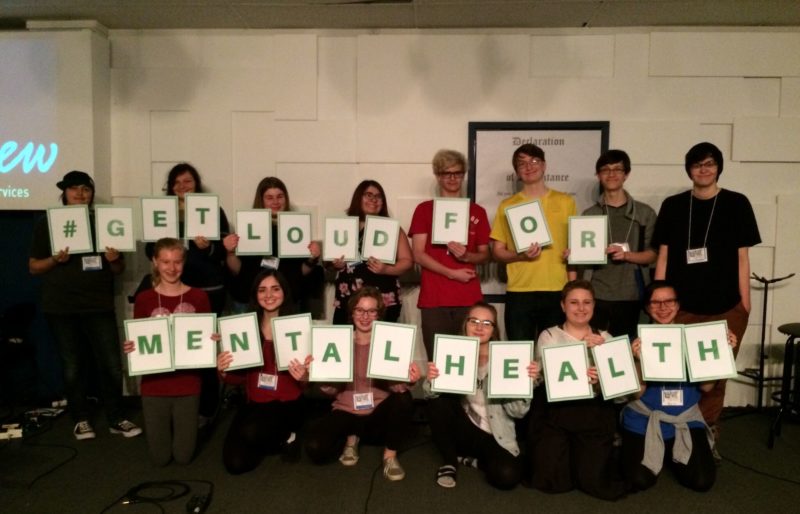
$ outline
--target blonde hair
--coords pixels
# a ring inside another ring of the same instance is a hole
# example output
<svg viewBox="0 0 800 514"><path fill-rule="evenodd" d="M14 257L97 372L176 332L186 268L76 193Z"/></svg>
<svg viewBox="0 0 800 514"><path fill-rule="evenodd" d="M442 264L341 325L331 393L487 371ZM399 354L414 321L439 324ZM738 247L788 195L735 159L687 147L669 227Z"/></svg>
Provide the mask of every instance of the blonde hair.
<svg viewBox="0 0 800 514"><path fill-rule="evenodd" d="M443 172L447 168L456 164L461 166L463 171L467 172L467 165L465 156L458 151L446 149L441 149L434 155L432 162L433 172L436 174Z"/></svg>
<svg viewBox="0 0 800 514"><path fill-rule="evenodd" d="M181 250L183 259L185 262L186 254L186 250L183 244L180 240L173 238L161 238L154 244L151 271L151 282L153 287L155 287L160 283L161 279L155 261L158 257L161 251L166 250Z"/></svg>

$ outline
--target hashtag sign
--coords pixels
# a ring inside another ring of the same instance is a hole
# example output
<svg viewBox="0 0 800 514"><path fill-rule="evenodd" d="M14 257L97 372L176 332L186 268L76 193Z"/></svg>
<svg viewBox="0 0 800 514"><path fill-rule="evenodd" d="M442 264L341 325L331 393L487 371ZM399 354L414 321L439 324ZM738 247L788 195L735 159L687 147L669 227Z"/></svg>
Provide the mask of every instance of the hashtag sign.
<svg viewBox="0 0 800 514"><path fill-rule="evenodd" d="M77 223L73 220L67 220L63 228L63 233L66 238L70 238L74 236L76 232Z"/></svg>

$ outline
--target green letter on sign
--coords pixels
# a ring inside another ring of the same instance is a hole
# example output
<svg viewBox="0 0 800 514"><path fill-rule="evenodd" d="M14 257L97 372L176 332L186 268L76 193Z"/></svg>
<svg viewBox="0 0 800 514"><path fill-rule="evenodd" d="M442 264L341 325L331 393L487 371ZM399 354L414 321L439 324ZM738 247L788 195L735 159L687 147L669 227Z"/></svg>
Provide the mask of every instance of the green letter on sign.
<svg viewBox="0 0 800 514"><path fill-rule="evenodd" d="M566 376L570 376L572 380L578 380L577 375L569 361L564 361L561 367L558 380L560 382L562 382Z"/></svg>
<svg viewBox="0 0 800 514"><path fill-rule="evenodd" d="M451 361L451 355L447 355L445 362L445 375L451 375L450 370L454 367L458 369L458 375L464 375L465 359L464 355L460 357L457 363Z"/></svg>
<svg viewBox="0 0 800 514"><path fill-rule="evenodd" d="M508 379L515 378L519 378L518 367L519 363L518 359L503 360L503 376Z"/></svg>
<svg viewBox="0 0 800 514"><path fill-rule="evenodd" d="M331 342L327 345L321 361L326 362L329 358L333 358L337 362L341 362L341 358L338 352L337 348L335 344Z"/></svg>
<svg viewBox="0 0 800 514"><path fill-rule="evenodd" d="M670 347L672 343L666 342L655 342L654 341L653 346L657 347L659 351L659 362L663 363L664 361L665 363L665 352L666 348Z"/></svg>
<svg viewBox="0 0 800 514"><path fill-rule="evenodd" d="M153 211L153 226L158 227L166 227L166 211Z"/></svg>
<svg viewBox="0 0 800 514"><path fill-rule="evenodd" d="M199 212L200 216L200 222L201 224L205 224L205 214L211 209L207 208L197 208L196 211Z"/></svg>
<svg viewBox="0 0 800 514"><path fill-rule="evenodd" d="M294 332L286 333L285 335L291 339L292 350L297 352L297 342L296 340L297 336L301 335L302 332L297 331L299 332Z"/></svg>
<svg viewBox="0 0 800 514"><path fill-rule="evenodd" d="M456 222L457 218L456 213L448 212L445 215L445 228L449 228L450 224Z"/></svg>
<svg viewBox="0 0 800 514"><path fill-rule="evenodd" d="M162 353L162 346L161 337L158 333L153 336L152 344L151 345L146 336L138 336L139 348L139 354L145 354Z"/></svg>
<svg viewBox="0 0 800 514"><path fill-rule="evenodd" d="M388 242L388 234L383 231L375 231L373 239L373 246L385 246Z"/></svg>
<svg viewBox="0 0 800 514"><path fill-rule="evenodd" d="M261 236L252 232L253 228L253 224L247 224L247 239L252 240L256 240L261 239Z"/></svg>
<svg viewBox="0 0 800 514"><path fill-rule="evenodd" d="M248 336L246 332L241 333L241 338L236 334L231 333L231 352L237 352L236 346L239 345L242 350L246 351L249 349Z"/></svg>
<svg viewBox="0 0 800 514"><path fill-rule="evenodd" d="M594 232L586 231L581 231L581 247L586 247L588 246L594 248L595 246L595 238L596 234Z"/></svg>
<svg viewBox="0 0 800 514"><path fill-rule="evenodd" d="M709 348L705 348L702 340L698 342L698 348L700 356L701 361L706 361L706 353L713 353L713 360L719 360L720 356L719 355L718 345L716 339L711 339L711 345Z"/></svg>
<svg viewBox="0 0 800 514"><path fill-rule="evenodd" d="M344 246L347 244L348 240L348 232L346 231L343 232L343 239L341 242L339 239L339 234L340 234L339 230L334 230L334 244L337 246Z"/></svg>
<svg viewBox="0 0 800 514"><path fill-rule="evenodd" d="M120 236L124 235L124 226L120 220L110 220L107 226L107 230L110 235L116 236Z"/></svg>
<svg viewBox="0 0 800 514"><path fill-rule="evenodd" d="M538 225L536 221L533 217L529 216L521 219L520 225L523 231L527 233L532 233L537 229Z"/></svg>
<svg viewBox="0 0 800 514"><path fill-rule="evenodd" d="M387 361L392 361L397 362L399 361L399 357L393 356L390 355L391 351L391 342L392 341L388 340L387 341L384 358Z"/></svg>
<svg viewBox="0 0 800 514"><path fill-rule="evenodd" d="M202 331L196 330L187 332L187 348L190 350L196 350L200 349L199 345L194 343L200 343L202 340Z"/></svg>
<svg viewBox="0 0 800 514"><path fill-rule="evenodd" d="M291 243L296 243L300 242L303 238L303 231L298 227L293 227L288 230L287 237Z"/></svg>
<svg viewBox="0 0 800 514"><path fill-rule="evenodd" d="M611 376L614 377L624 376L624 371L616 371L615 368L613 360L610 358L608 359L608 363L610 370Z"/></svg>

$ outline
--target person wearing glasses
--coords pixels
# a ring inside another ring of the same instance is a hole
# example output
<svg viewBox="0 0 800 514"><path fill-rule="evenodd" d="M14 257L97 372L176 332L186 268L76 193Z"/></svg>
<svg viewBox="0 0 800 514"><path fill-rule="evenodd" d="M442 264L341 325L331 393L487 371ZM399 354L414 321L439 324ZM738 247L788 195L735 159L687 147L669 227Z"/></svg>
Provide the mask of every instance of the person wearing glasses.
<svg viewBox="0 0 800 514"><path fill-rule="evenodd" d="M606 330L613 336L627 335L631 341L636 338L643 291L650 279L649 266L656 260L656 253L650 246L656 218L655 212L649 205L636 201L623 187L631 171L631 162L627 153L622 150L613 149L601 154L596 163L596 174L600 187L600 194L597 202L583 212L584 216L607 216L608 238L608 263L604 265L591 265L578 268L579 276L588 277L595 291L596 299L593 321L594 326Z"/></svg>
<svg viewBox="0 0 800 514"><path fill-rule="evenodd" d="M697 405L702 393L714 387L714 382L693 383L685 382L652 382L646 383L642 381L641 389L636 399L625 407L622 414L622 469L634 490L644 490L653 487L662 468L666 464L672 471L680 484L693 490L701 492L709 490L713 486L716 476L716 468L711 449L713 437ZM655 280L647 289L645 295L645 310L656 324L669 324L674 323L680 308L677 292L667 281ZM637 361L641 355L641 340L636 338L631 346ZM735 348L737 341L733 333L728 330L728 343Z"/></svg>
<svg viewBox="0 0 800 514"><path fill-rule="evenodd" d="M576 215L576 205L572 196L548 188L545 182L546 164L544 150L533 144L524 144L516 149L512 158L512 163L522 187L518 193L502 201L497 210L490 236L492 240L492 254L495 260L506 264L508 277L504 318L507 335L510 340L524 340L537 339L541 331L562 321L563 315L559 306L561 290L567 281L575 278L576 272L567 270L564 255L568 241L568 217ZM534 244L527 248L516 248L505 212L506 208L533 200L539 200L552 238L552 244L545 247Z"/></svg>
<svg viewBox="0 0 800 514"><path fill-rule="evenodd" d="M384 296L376 287L364 286L350 296L348 306L354 330L353 349L353 381L348 383L325 384L319 388L323 393L335 396L331 412L309 425L306 436L306 452L314 463L323 464L338 459L343 466L350 467L355 466L359 459L359 441L384 445L383 456L383 476L390 481L398 481L405 478L405 473L397 458L397 453L408 437L410 431L413 409L413 401L410 390L420 377L420 371L415 362L410 363L408 382L396 382L367 378L367 372L373 323L383 317L385 310L383 300Z"/></svg>
<svg viewBox="0 0 800 514"><path fill-rule="evenodd" d="M341 325L349 323L347 309L349 298L363 286L372 286L381 291L386 311L384 321L396 322L400 316L401 306L399 276L412 267L413 261L411 250L405 231L401 228L399 232L395 264L391 265L372 257L363 262L346 262L342 257L331 262L332 268L336 270L333 324ZM375 180L364 180L356 187L346 214L359 217L359 249L363 247L364 228L367 215L389 217L384 188Z"/></svg>
<svg viewBox="0 0 800 514"><path fill-rule="evenodd" d="M433 355L434 334L458 334L469 306L483 299L479 278L475 265L486 263L489 258L489 238L490 228L486 212L481 206L470 201L467 245L452 241L445 244L432 244L432 239L434 200L428 200L418 205L415 210L409 231L411 237L414 260L421 268L421 281L417 307L420 309L423 340L428 357ZM440 150L435 155L432 162L434 174L438 184L438 196L442 198L461 198L467 161L462 153L451 150Z"/></svg>
<svg viewBox="0 0 800 514"><path fill-rule="evenodd" d="M628 485L614 474L613 443L616 426L616 417L613 402L603 400L599 390L597 368L590 364L587 380L594 386L595 396L590 399L548 402L546 392L540 388L534 394L529 431L528 447L531 457L533 487L548 493L564 493L576 488L599 499L615 500L627 493ZM586 280L574 280L566 284L561 293L561 306L567 320L563 323L543 331L535 348L537 361L541 362L543 347L567 343L584 342L588 350L605 342L611 335L591 326L595 302L592 285Z"/></svg>
<svg viewBox="0 0 800 514"><path fill-rule="evenodd" d="M717 184L724 165L722 151L712 143L702 142L692 147L685 156L685 170L692 182L692 189L665 199L659 212L651 245L658 253L655 278L670 281L682 302L676 318L677 323L689 324L725 319L739 342L743 338L751 309L749 248L762 242L751 204L743 194L722 188ZM706 421L718 440L719 418L723 408L726 380L719 380L710 391L704 392L699 404Z"/></svg>
<svg viewBox="0 0 800 514"><path fill-rule="evenodd" d="M487 399L489 346L490 341L499 339L499 329L497 325L497 310L491 305L480 300L469 308L462 324L462 335L479 338L478 376L476 393L472 395L438 395L430 392L430 381L439 376L439 370L433 362L429 362L427 378L424 384L428 398L428 416L433 441L445 463L437 470L436 481L440 487L451 488L456 486L458 463L473 464L484 472L489 483L499 489L512 489L520 482L523 467L515 431L515 420L524 417L530 407L530 399ZM528 376L533 380L539 376L538 362L532 361L527 368Z"/></svg>

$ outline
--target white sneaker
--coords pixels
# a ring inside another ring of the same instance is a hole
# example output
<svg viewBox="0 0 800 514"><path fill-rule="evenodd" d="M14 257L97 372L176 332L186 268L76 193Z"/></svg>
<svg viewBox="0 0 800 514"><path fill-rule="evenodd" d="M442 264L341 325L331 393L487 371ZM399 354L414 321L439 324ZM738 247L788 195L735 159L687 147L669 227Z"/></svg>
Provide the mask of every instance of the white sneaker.
<svg viewBox="0 0 800 514"><path fill-rule="evenodd" d="M94 439L96 436L95 431L87 420L80 421L74 426L73 433L76 439L79 440Z"/></svg>
<svg viewBox="0 0 800 514"><path fill-rule="evenodd" d="M404 470L396 457L389 457L384 460L383 474L386 479L390 481L399 481L405 479L405 474Z"/></svg>
<svg viewBox="0 0 800 514"><path fill-rule="evenodd" d="M345 446L339 460L341 464L348 467L356 465L359 459L357 440L354 445L349 445L349 444Z"/></svg>
<svg viewBox="0 0 800 514"><path fill-rule="evenodd" d="M112 434L118 434L122 435L127 438L135 437L142 433L142 429L133 423L125 419L119 421L115 424L110 426L109 429Z"/></svg>

